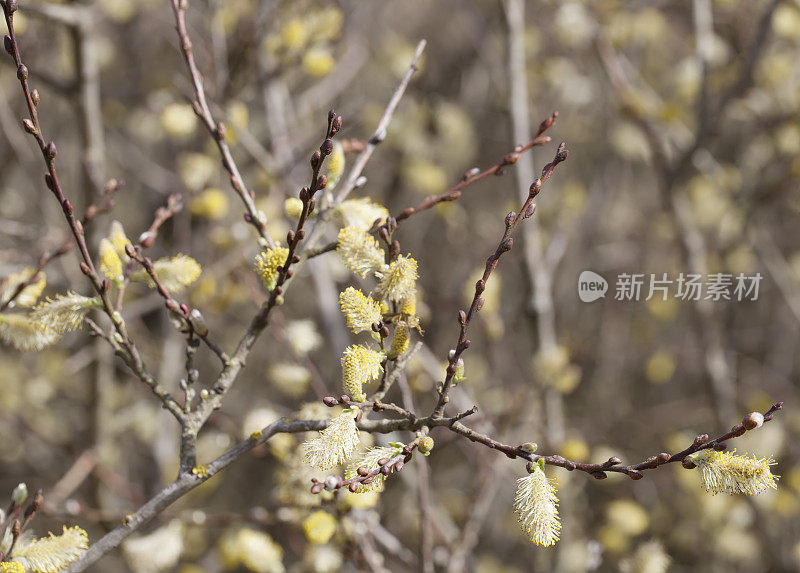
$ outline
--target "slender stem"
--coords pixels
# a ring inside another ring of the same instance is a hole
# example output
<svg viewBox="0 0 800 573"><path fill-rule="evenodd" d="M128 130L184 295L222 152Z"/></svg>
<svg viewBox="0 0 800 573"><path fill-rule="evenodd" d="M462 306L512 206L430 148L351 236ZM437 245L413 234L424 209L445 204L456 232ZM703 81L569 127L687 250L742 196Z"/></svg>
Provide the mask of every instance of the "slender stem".
<svg viewBox="0 0 800 573"><path fill-rule="evenodd" d="M180 49L188 68L196 98L192 103L194 111L214 140L222 159L223 166L230 175L231 186L243 202L246 211L245 220L255 228L261 240L269 246L274 248L274 243L267 231L267 222L266 215L257 209L252 195L246 186L226 139L227 131L224 123L216 121L211 111L205 92L203 77L195 61L192 44L186 25L186 13L188 6L187 0L171 0L180 44Z"/></svg>

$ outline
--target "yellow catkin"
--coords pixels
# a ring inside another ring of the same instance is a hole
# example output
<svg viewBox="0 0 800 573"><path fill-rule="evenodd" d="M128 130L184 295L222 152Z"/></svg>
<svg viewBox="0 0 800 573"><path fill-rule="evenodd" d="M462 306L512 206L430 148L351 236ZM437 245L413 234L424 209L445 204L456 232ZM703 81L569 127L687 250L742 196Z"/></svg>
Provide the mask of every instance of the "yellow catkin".
<svg viewBox="0 0 800 573"><path fill-rule="evenodd" d="M83 553L88 546L88 535L84 530L76 526L68 528L64 526L62 534L56 536L51 533L49 537L41 538L15 549L13 555L13 561L19 563L27 571L43 573L55 573L63 570Z"/></svg>
<svg viewBox="0 0 800 573"><path fill-rule="evenodd" d="M377 220L385 220L389 215L388 210L380 204L372 202L370 198L359 198L355 199L347 199L336 209L335 214L340 221L343 227L354 226L365 230L369 230Z"/></svg>
<svg viewBox="0 0 800 573"><path fill-rule="evenodd" d="M720 452L710 449L706 449L692 455L691 459L698 467L701 473L701 485L705 491L714 495L719 493L757 495L769 489L777 489L775 478L769 467L775 463L772 458L759 459L726 451Z"/></svg>
<svg viewBox="0 0 800 573"><path fill-rule="evenodd" d="M558 512L558 499L555 488L556 482L547 478L541 468L536 465L528 475L517 480L517 490L514 502L514 509L518 517L521 527L535 545L552 546L559 540L561 528L560 518Z"/></svg>
<svg viewBox="0 0 800 573"><path fill-rule="evenodd" d="M354 226L349 226L340 230L337 243L337 252L344 265L352 272L363 278L381 269L384 265L384 252L379 246L376 240L362 229Z"/></svg>
<svg viewBox="0 0 800 573"><path fill-rule="evenodd" d="M408 349L410 340L410 332L407 323L401 321L396 324L394 332L394 337L388 355L389 358L396 358L402 354Z"/></svg>
<svg viewBox="0 0 800 573"><path fill-rule="evenodd" d="M349 287L339 295L339 301L341 310L346 320L347 325L353 333L357 333L371 330L373 323L380 321L382 317L381 310L381 303L365 295L359 290L352 287Z"/></svg>
<svg viewBox="0 0 800 573"><path fill-rule="evenodd" d="M401 255L388 266L388 267L381 271L381 281L378 289L384 298L391 301L398 302L411 297L415 295L417 275L417 261L411 257Z"/></svg>
<svg viewBox="0 0 800 573"><path fill-rule="evenodd" d="M373 447L363 453L348 466L345 473L345 478L350 481L358 476L358 468L363 467L369 472L373 472L380 467L378 462L383 459L390 459L399 454L399 449L392 446ZM377 492L382 492L384 488L385 477L382 473L378 473L369 484L358 483L356 493Z"/></svg>
<svg viewBox="0 0 800 573"><path fill-rule="evenodd" d="M278 268L285 264L289 253L289 249L285 247L277 247L268 249L256 256L255 263L255 267L266 289L270 291L274 289L276 285L278 276Z"/></svg>
<svg viewBox="0 0 800 573"><path fill-rule="evenodd" d="M332 419L326 429L320 431L316 437L307 441L303 444L303 457L306 463L319 470L328 470L350 459L360 443L358 429L355 422L356 408L344 410L338 417Z"/></svg>
<svg viewBox="0 0 800 573"><path fill-rule="evenodd" d="M383 370L381 363L384 357L382 353L360 345L355 345L347 347L342 356L341 361L343 376L343 385L346 392L357 402L363 402L366 398L362 389L364 384L378 377Z"/></svg>
<svg viewBox="0 0 800 573"><path fill-rule="evenodd" d="M109 280L119 284L123 279L123 264L112 242L108 239L102 239L99 246L100 256L100 270Z"/></svg>

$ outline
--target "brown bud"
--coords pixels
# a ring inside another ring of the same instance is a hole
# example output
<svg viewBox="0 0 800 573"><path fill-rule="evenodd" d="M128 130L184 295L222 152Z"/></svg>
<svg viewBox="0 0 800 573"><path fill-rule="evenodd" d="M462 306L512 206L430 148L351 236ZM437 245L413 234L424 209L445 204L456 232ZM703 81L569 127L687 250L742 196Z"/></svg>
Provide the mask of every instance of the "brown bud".
<svg viewBox="0 0 800 573"><path fill-rule="evenodd" d="M593 471L591 475L596 479L601 480L605 479L608 477L606 473L602 471Z"/></svg>
<svg viewBox="0 0 800 573"><path fill-rule="evenodd" d="M358 489L358 484L356 483L350 483L348 487L349 491L353 493L356 493Z"/></svg>
<svg viewBox="0 0 800 573"><path fill-rule="evenodd" d="M310 163L312 167L312 168L316 169L318 167L321 157L321 155L319 151L315 150L310 159Z"/></svg>
<svg viewBox="0 0 800 573"><path fill-rule="evenodd" d="M62 209L66 215L70 216L72 215L74 211L73 207L71 203L68 199L64 199L62 203Z"/></svg>
<svg viewBox="0 0 800 573"><path fill-rule="evenodd" d="M480 173L480 169L476 167L474 167L464 172L462 176L462 181L466 181L479 174Z"/></svg>
<svg viewBox="0 0 800 573"><path fill-rule="evenodd" d="M39 89L33 89L31 94L31 98L34 105L34 106L38 106L40 101L40 96L38 90Z"/></svg>
<svg viewBox="0 0 800 573"><path fill-rule="evenodd" d="M13 44L10 37L6 34L4 37L4 47L8 54L13 56L14 51Z"/></svg>
<svg viewBox="0 0 800 573"><path fill-rule="evenodd" d="M334 120L332 124L332 134L336 134L337 133L341 130L342 122L342 118L341 116L337 116Z"/></svg>
<svg viewBox="0 0 800 573"><path fill-rule="evenodd" d="M765 419L764 415L759 412L752 412L745 416L742 421L742 424L746 430L751 430L761 426L764 423Z"/></svg>
<svg viewBox="0 0 800 573"><path fill-rule="evenodd" d="M541 191L542 183L541 179L537 178L531 185L529 189L529 197L535 197Z"/></svg>
<svg viewBox="0 0 800 573"><path fill-rule="evenodd" d="M461 325L464 325L466 322L466 314L463 310L459 310L458 313L458 320Z"/></svg>
<svg viewBox="0 0 800 573"><path fill-rule="evenodd" d="M681 462L682 466L687 469L692 469L696 468L696 464L689 458L684 458Z"/></svg>
<svg viewBox="0 0 800 573"><path fill-rule="evenodd" d="M328 122L332 122L335 119L336 115L335 111L332 109L330 109L328 115Z"/></svg>
<svg viewBox="0 0 800 573"><path fill-rule="evenodd" d="M351 400L349 396L347 395L341 395L340 400L341 403L349 404Z"/></svg>
<svg viewBox="0 0 800 573"><path fill-rule="evenodd" d="M657 459L658 463L661 464L669 462L671 458L670 454L665 452L661 452L663 453L658 454Z"/></svg>
<svg viewBox="0 0 800 573"><path fill-rule="evenodd" d="M338 401L335 397L331 396L328 396L323 398L323 402L326 406L331 407L338 405Z"/></svg>
<svg viewBox="0 0 800 573"><path fill-rule="evenodd" d="M513 239L514 238L510 237L501 242L500 247L500 251L505 252L510 251L513 247Z"/></svg>
<svg viewBox="0 0 800 573"><path fill-rule="evenodd" d="M15 520L12 526L12 535L14 539L18 538L21 532L21 523L19 520Z"/></svg>
<svg viewBox="0 0 800 573"><path fill-rule="evenodd" d="M102 285L102 289L104 292L108 292L110 288L110 281L107 279L103 279Z"/></svg>
<svg viewBox="0 0 800 573"><path fill-rule="evenodd" d="M369 473L369 471L364 467L358 467L357 470L357 474L360 476L364 477L368 475Z"/></svg>
<svg viewBox="0 0 800 573"><path fill-rule="evenodd" d="M306 234L305 229L301 229L297 231L296 235L298 240L303 240Z"/></svg>
<svg viewBox="0 0 800 573"><path fill-rule="evenodd" d="M217 122L215 134L216 138L220 141L224 141L227 136L227 129L225 123L221 122Z"/></svg>
<svg viewBox="0 0 800 573"><path fill-rule="evenodd" d="M54 159L57 155L57 149L55 143L51 141L46 146L44 150L46 157L50 160Z"/></svg>
<svg viewBox="0 0 800 573"><path fill-rule="evenodd" d="M606 463L606 465L611 466L618 465L623 461L618 457L614 456L614 457L609 458Z"/></svg>
<svg viewBox="0 0 800 573"><path fill-rule="evenodd" d="M18 8L18 0L6 0L5 5L6 3L6 8L9 14L13 14Z"/></svg>
<svg viewBox="0 0 800 573"><path fill-rule="evenodd" d="M510 211L507 215L505 219L505 223L506 227L511 227L516 217L516 213L514 211Z"/></svg>
<svg viewBox="0 0 800 573"><path fill-rule="evenodd" d="M628 476L633 480L639 480L643 478L644 476L643 472L636 470L630 470L632 471L628 472Z"/></svg>
<svg viewBox="0 0 800 573"><path fill-rule="evenodd" d="M404 462L402 461L398 461L394 466L394 471L397 472L401 471L404 466Z"/></svg>
<svg viewBox="0 0 800 573"><path fill-rule="evenodd" d="M484 280L483 279L479 279L476 283L476 293L479 294L483 293L485 289L486 285Z"/></svg>
<svg viewBox="0 0 800 573"><path fill-rule="evenodd" d="M476 305L476 310L480 311L484 305L485 301L485 299L481 297L482 298L478 298Z"/></svg>
<svg viewBox="0 0 800 573"><path fill-rule="evenodd" d="M300 192L299 194L299 198L304 202L308 201L309 197L309 190L307 187L303 187Z"/></svg>
<svg viewBox="0 0 800 573"><path fill-rule="evenodd" d="M17 74L18 80L22 81L27 80L29 73L27 68L24 64L20 64L17 69Z"/></svg>
<svg viewBox="0 0 800 573"><path fill-rule="evenodd" d="M538 131L538 135L540 135L552 126L558 114L555 111L551 116L542 121L539 127Z"/></svg>
<svg viewBox="0 0 800 573"><path fill-rule="evenodd" d="M325 189L327 185L328 181L326 176L323 174L317 178L316 187L317 190Z"/></svg>
<svg viewBox="0 0 800 573"><path fill-rule="evenodd" d="M326 138L319 148L319 150L322 156L326 156L330 154L333 150L333 143L330 138Z"/></svg>
<svg viewBox="0 0 800 573"><path fill-rule="evenodd" d="M87 275L87 276L91 274L91 270L88 265L84 262L81 262L79 266L83 274Z"/></svg>
<svg viewBox="0 0 800 573"><path fill-rule="evenodd" d="M313 494L317 494L321 493L324 488L323 484L317 483L311 486L310 492Z"/></svg>
<svg viewBox="0 0 800 573"><path fill-rule="evenodd" d="M694 440L693 445L698 446L704 444L708 442L709 438L708 434L702 434L697 436Z"/></svg>
<svg viewBox="0 0 800 573"><path fill-rule="evenodd" d="M300 260L300 256L296 254L293 254L291 260L293 264L299 263L301 259Z"/></svg>
<svg viewBox="0 0 800 573"><path fill-rule="evenodd" d="M557 153L554 159L554 163L558 163L563 161L569 156L569 150L565 148L567 143L563 142L559 144Z"/></svg>
<svg viewBox="0 0 800 573"><path fill-rule="evenodd" d="M287 243L292 243L294 240L295 236L295 232L293 230L289 230L287 234Z"/></svg>
<svg viewBox="0 0 800 573"><path fill-rule="evenodd" d="M146 231L141 234L139 238L139 242L143 248L150 248L154 245L156 237L155 233L150 231Z"/></svg>

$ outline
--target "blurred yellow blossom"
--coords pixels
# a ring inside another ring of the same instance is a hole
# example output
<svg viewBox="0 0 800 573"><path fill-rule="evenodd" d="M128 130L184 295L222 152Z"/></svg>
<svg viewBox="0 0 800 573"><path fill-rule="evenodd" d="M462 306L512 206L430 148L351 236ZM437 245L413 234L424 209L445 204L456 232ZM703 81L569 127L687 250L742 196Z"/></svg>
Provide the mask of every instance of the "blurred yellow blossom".
<svg viewBox="0 0 800 573"><path fill-rule="evenodd" d="M187 104L173 103L166 106L162 111L160 115L160 121L162 126L168 134L177 137L185 137L194 133L197 123L197 117L192 108Z"/></svg>
<svg viewBox="0 0 800 573"><path fill-rule="evenodd" d="M212 220L220 220L225 218L228 213L230 205L228 195L222 190L215 188L208 188L199 194L192 197L189 202L189 210L193 216L206 218Z"/></svg>
<svg viewBox="0 0 800 573"><path fill-rule="evenodd" d="M311 48L303 54L302 61L302 68L307 74L313 77L321 77L330 73L333 69L335 65L335 61L330 51L324 48Z"/></svg>
<svg viewBox="0 0 800 573"><path fill-rule="evenodd" d="M331 539L335 532L337 527L337 521L335 517L329 513L321 510L317 510L304 519L302 523L303 530L308 541L314 544L325 544Z"/></svg>
<svg viewBox="0 0 800 573"><path fill-rule="evenodd" d="M11 299L19 287L31 279L36 271L36 269L30 268L26 268L5 278L0 286L0 305L4 304ZM36 304L46 285L46 278L45 274L42 270L33 282L24 288L14 299L13 304L19 307L29 307Z"/></svg>

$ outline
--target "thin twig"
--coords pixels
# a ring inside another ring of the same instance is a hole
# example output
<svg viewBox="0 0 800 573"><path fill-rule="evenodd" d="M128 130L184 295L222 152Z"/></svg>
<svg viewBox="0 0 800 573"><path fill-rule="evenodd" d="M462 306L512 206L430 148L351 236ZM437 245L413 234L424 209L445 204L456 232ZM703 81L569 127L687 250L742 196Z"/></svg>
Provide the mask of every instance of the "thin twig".
<svg viewBox="0 0 800 573"><path fill-rule="evenodd" d="M274 243L267 231L267 222L266 215L257 209L251 193L246 186L226 139L227 131L224 123L216 121L212 113L207 100L204 87L203 77L195 61L191 40L189 36L186 24L186 13L188 6L187 0L172 0L172 4L181 50L189 71L196 98L192 103L193 110L214 140L220 153L223 166L230 175L231 186L243 202L246 210L245 220L253 226L266 245L273 247Z"/></svg>

